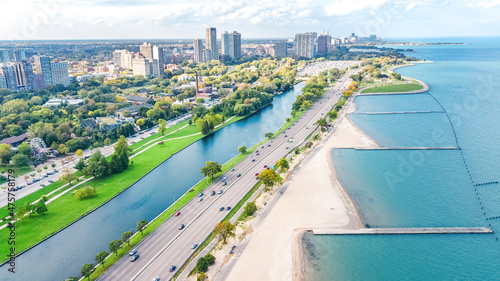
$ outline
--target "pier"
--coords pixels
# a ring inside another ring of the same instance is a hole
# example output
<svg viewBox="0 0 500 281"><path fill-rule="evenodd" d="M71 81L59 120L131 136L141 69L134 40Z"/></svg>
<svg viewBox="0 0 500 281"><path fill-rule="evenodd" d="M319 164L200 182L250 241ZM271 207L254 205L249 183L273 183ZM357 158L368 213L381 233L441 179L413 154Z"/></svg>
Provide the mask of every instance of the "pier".
<svg viewBox="0 0 500 281"><path fill-rule="evenodd" d="M439 227L437 228L377 228L353 229L316 229L312 230L313 234L318 235L366 235L407 234L491 234L495 232L487 227Z"/></svg>
<svg viewBox="0 0 500 281"><path fill-rule="evenodd" d="M356 150L460 150L460 148L458 147L383 147L379 148L353 148Z"/></svg>
<svg viewBox="0 0 500 281"><path fill-rule="evenodd" d="M360 115L378 115L397 114L423 114L442 113L446 113L443 111L398 111L400 112L394 111L396 112L365 112L353 113L351 114Z"/></svg>

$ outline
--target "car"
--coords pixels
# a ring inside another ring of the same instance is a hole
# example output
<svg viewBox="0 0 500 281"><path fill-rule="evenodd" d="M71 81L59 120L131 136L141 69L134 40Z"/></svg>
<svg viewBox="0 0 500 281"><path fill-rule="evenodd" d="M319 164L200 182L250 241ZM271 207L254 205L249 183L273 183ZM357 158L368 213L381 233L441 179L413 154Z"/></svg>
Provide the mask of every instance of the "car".
<svg viewBox="0 0 500 281"><path fill-rule="evenodd" d="M226 177L223 177L222 180L223 181L225 182L227 179Z"/></svg>
<svg viewBox="0 0 500 281"><path fill-rule="evenodd" d="M289 149L289 147L286 147L286 149Z"/></svg>
<svg viewBox="0 0 500 281"><path fill-rule="evenodd" d="M129 253L130 256L132 256L136 254L137 253L137 249L133 248L135 249L132 249Z"/></svg>
<svg viewBox="0 0 500 281"><path fill-rule="evenodd" d="M223 211L224 209L224 207L219 207L219 211Z"/></svg>
<svg viewBox="0 0 500 281"><path fill-rule="evenodd" d="M255 162L255 159L252 159L251 162Z"/></svg>
<svg viewBox="0 0 500 281"><path fill-rule="evenodd" d="M184 229L185 225L183 224L181 224L178 229L180 230Z"/></svg>
<svg viewBox="0 0 500 281"><path fill-rule="evenodd" d="M258 176L259 174L260 173L255 173L255 176Z"/></svg>
<svg viewBox="0 0 500 281"><path fill-rule="evenodd" d="M156 277L151 280L153 281L160 281L160 278L158 277Z"/></svg>
<svg viewBox="0 0 500 281"><path fill-rule="evenodd" d="M259 180L259 177L256 177L256 180Z"/></svg>
<svg viewBox="0 0 500 281"><path fill-rule="evenodd" d="M48 174L42 176L43 178L47 178L48 176Z"/></svg>
<svg viewBox="0 0 500 281"><path fill-rule="evenodd" d="M306 127L306 129L309 129L309 127Z"/></svg>
<svg viewBox="0 0 500 281"><path fill-rule="evenodd" d="M139 257L139 255L138 254L134 255L131 259L131 262L135 262Z"/></svg>
<svg viewBox="0 0 500 281"><path fill-rule="evenodd" d="M270 145L272 144L268 144L268 147L272 146Z"/></svg>
<svg viewBox="0 0 500 281"><path fill-rule="evenodd" d="M175 265L171 265L171 267L169 269L170 273L171 272L175 271L176 267Z"/></svg>
<svg viewBox="0 0 500 281"><path fill-rule="evenodd" d="M264 164L264 168L267 168L269 166L265 165Z"/></svg>
<svg viewBox="0 0 500 281"><path fill-rule="evenodd" d="M263 146L260 148L264 149L264 146Z"/></svg>
<svg viewBox="0 0 500 281"><path fill-rule="evenodd" d="M294 124L296 123L292 124L292 126L296 125Z"/></svg>
<svg viewBox="0 0 500 281"><path fill-rule="evenodd" d="M214 191L213 191L211 192L211 196L213 196L217 193Z"/></svg>
<svg viewBox="0 0 500 281"><path fill-rule="evenodd" d="M203 192L200 192L198 195L198 197L202 197L204 195Z"/></svg>
<svg viewBox="0 0 500 281"><path fill-rule="evenodd" d="M140 137L140 139L144 139L144 137Z"/></svg>
<svg viewBox="0 0 500 281"><path fill-rule="evenodd" d="M231 171L232 173L234 170L234 168L232 168Z"/></svg>
<svg viewBox="0 0 500 281"><path fill-rule="evenodd" d="M321 113L321 115L324 115L324 113Z"/></svg>
<svg viewBox="0 0 500 281"><path fill-rule="evenodd" d="M54 181L52 180L48 180L49 183L54 183Z"/></svg>
<svg viewBox="0 0 500 281"><path fill-rule="evenodd" d="M265 168L268 170L271 168L269 167Z"/></svg>
<svg viewBox="0 0 500 281"><path fill-rule="evenodd" d="M32 182L28 182L25 184L29 185L32 185Z"/></svg>
<svg viewBox="0 0 500 281"><path fill-rule="evenodd" d="M178 216L181 214L178 210L177 212L173 215L177 217Z"/></svg>
<svg viewBox="0 0 500 281"><path fill-rule="evenodd" d="M257 156L260 155L258 152L256 154Z"/></svg>
<svg viewBox="0 0 500 281"><path fill-rule="evenodd" d="M191 249L196 249L198 246L197 242L196 244L195 242L191 247Z"/></svg>
<svg viewBox="0 0 500 281"><path fill-rule="evenodd" d="M144 132L139 132L139 134L144 134Z"/></svg>
<svg viewBox="0 0 500 281"><path fill-rule="evenodd" d="M294 136L292 136L291 139L294 139Z"/></svg>
<svg viewBox="0 0 500 281"><path fill-rule="evenodd" d="M199 198L199 200L197 201L202 202L203 200L203 198Z"/></svg>
<svg viewBox="0 0 500 281"><path fill-rule="evenodd" d="M222 194L223 192L222 188L221 190L218 191L218 194Z"/></svg>
<svg viewBox="0 0 500 281"><path fill-rule="evenodd" d="M45 187L47 185L43 184L40 184L41 187Z"/></svg>
<svg viewBox="0 0 500 281"><path fill-rule="evenodd" d="M237 177L240 177L241 175L242 174L237 174Z"/></svg>
<svg viewBox="0 0 500 281"><path fill-rule="evenodd" d="M287 135L284 136L287 137Z"/></svg>
<svg viewBox="0 0 500 281"><path fill-rule="evenodd" d="M229 205L226 209L226 210L230 210L231 208Z"/></svg>
<svg viewBox="0 0 500 281"><path fill-rule="evenodd" d="M228 183L224 181L222 184L222 186L226 186L227 184Z"/></svg>

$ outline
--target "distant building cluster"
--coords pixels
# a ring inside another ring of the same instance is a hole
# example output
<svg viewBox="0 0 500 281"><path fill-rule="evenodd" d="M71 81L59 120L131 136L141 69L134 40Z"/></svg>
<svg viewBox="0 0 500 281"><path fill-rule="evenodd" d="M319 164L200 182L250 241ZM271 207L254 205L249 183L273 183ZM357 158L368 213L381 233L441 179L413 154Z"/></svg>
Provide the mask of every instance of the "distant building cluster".
<svg viewBox="0 0 500 281"><path fill-rule="evenodd" d="M217 41L217 35L216 28L211 27L206 29L206 47L203 43L202 39L196 38L193 43L194 53L194 61L199 63L200 62L206 62L214 60L218 60L237 59L242 57L242 47L241 34L235 31L231 33L226 32L221 35L220 54L219 51L219 47Z"/></svg>
<svg viewBox="0 0 500 281"><path fill-rule="evenodd" d="M68 70L68 64L65 62L53 62L49 56L35 56L31 58L26 57L25 53L20 50L16 51L14 57L14 62L12 61L7 50L0 50L0 55L2 62L0 65L0 88L6 88L14 91L27 90L39 90L45 88L50 85L54 85L61 84L65 86L69 85L70 81Z"/></svg>
<svg viewBox="0 0 500 281"><path fill-rule="evenodd" d="M132 69L134 75L141 75L155 77L160 75L164 75L164 67L167 60L165 58L164 49L156 45L153 46L151 43L145 42L140 47L140 52L136 53L125 50L115 50L113 53L113 68ZM108 70L109 72L109 65Z"/></svg>

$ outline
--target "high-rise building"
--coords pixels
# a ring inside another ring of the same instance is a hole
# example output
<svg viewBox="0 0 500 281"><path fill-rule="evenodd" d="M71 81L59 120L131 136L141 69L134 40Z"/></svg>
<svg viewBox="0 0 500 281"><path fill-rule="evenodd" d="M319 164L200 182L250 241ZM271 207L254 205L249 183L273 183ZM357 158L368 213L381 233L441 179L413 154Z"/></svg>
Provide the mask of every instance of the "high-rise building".
<svg viewBox="0 0 500 281"><path fill-rule="evenodd" d="M194 61L198 63L206 61L204 59L204 55L203 51L204 51L202 40L198 38L197 37L194 41L193 45L194 47Z"/></svg>
<svg viewBox="0 0 500 281"><path fill-rule="evenodd" d="M24 60L26 60L26 56L25 49L17 48L19 49L15 50L14 54L15 60L16 62L20 62Z"/></svg>
<svg viewBox="0 0 500 281"><path fill-rule="evenodd" d="M0 63L5 63L10 62L9 51L6 49L0 49Z"/></svg>
<svg viewBox="0 0 500 281"><path fill-rule="evenodd" d="M15 69L13 65L8 65L6 66L0 67L0 76L4 78L5 80L5 88L11 89L13 91L17 91L17 83L16 78Z"/></svg>
<svg viewBox="0 0 500 281"><path fill-rule="evenodd" d="M146 58L152 60L153 58L153 48L151 44L152 43L144 42L143 45L140 46L140 53Z"/></svg>
<svg viewBox="0 0 500 281"><path fill-rule="evenodd" d="M62 84L65 86L69 85L69 83L68 64L65 62L61 62L57 63L51 63L52 81L53 85Z"/></svg>
<svg viewBox="0 0 500 281"><path fill-rule="evenodd" d="M36 90L39 90L45 88L46 86L44 78L45 77L41 74L36 73L33 77L34 77L34 82L33 82L35 91Z"/></svg>
<svg viewBox="0 0 500 281"><path fill-rule="evenodd" d="M274 51L274 56L279 57L286 57L287 55L287 42L285 41L279 41L275 43L273 47Z"/></svg>
<svg viewBox="0 0 500 281"><path fill-rule="evenodd" d="M317 40L317 54L327 54L328 52L328 35L320 35Z"/></svg>
<svg viewBox="0 0 500 281"><path fill-rule="evenodd" d="M159 70L158 64L158 60L154 59L150 60L146 58L142 57L140 58L134 58L132 63L133 75L141 75L145 76L150 75L153 77L155 77L159 75L158 68Z"/></svg>
<svg viewBox="0 0 500 281"><path fill-rule="evenodd" d="M295 55L299 57L306 57L311 58L315 56L316 52L316 42L317 33L313 32L308 32L306 33L302 33L296 34L295 39Z"/></svg>
<svg viewBox="0 0 500 281"><path fill-rule="evenodd" d="M50 57L44 56L35 56L34 59L35 63L35 67L36 73L42 75L44 83L44 86L51 85L53 85L52 77L51 64Z"/></svg>
<svg viewBox="0 0 500 281"><path fill-rule="evenodd" d="M154 46L153 47L153 60L155 60L158 62L157 63L152 62L154 63L155 71L153 72L157 73L156 76L160 75L164 75L164 64L165 66L164 52L163 48L159 47L156 45Z"/></svg>
<svg viewBox="0 0 500 281"><path fill-rule="evenodd" d="M122 50L115 50L112 55L113 57L113 62L116 66L121 67L121 62Z"/></svg>
<svg viewBox="0 0 500 281"><path fill-rule="evenodd" d="M130 51L126 50L122 50L121 57L121 67L127 69L132 69L132 63L133 55Z"/></svg>
<svg viewBox="0 0 500 281"><path fill-rule="evenodd" d="M219 58L219 51L217 43L217 39L216 28L212 27L206 29L206 49L210 50L210 57L207 58L207 61L216 60L220 59Z"/></svg>
<svg viewBox="0 0 500 281"><path fill-rule="evenodd" d="M30 63L23 60L24 61L18 62L14 65L14 67L16 80L17 84L17 88L20 90L33 90L35 89L34 84L34 75L32 66Z"/></svg>
<svg viewBox="0 0 500 281"><path fill-rule="evenodd" d="M0 89L4 89L8 88L7 85L7 83L5 75L0 74Z"/></svg>
<svg viewBox="0 0 500 281"><path fill-rule="evenodd" d="M228 33L227 31L221 35L221 44L222 54L224 55L228 55L230 58L235 59L240 58L242 53L241 50L241 34L235 31L232 33Z"/></svg>

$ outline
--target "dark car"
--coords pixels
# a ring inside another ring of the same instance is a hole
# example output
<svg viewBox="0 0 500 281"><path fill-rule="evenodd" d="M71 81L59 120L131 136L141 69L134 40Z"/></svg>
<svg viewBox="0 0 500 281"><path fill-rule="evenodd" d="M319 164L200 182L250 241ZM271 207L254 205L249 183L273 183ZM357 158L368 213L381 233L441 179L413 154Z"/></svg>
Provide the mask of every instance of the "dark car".
<svg viewBox="0 0 500 281"><path fill-rule="evenodd" d="M287 137L287 135L284 136Z"/></svg>
<svg viewBox="0 0 500 281"><path fill-rule="evenodd" d="M49 183L53 183L55 181L51 180L48 180Z"/></svg>
<svg viewBox="0 0 500 281"><path fill-rule="evenodd" d="M255 162L255 159L252 159L251 162Z"/></svg>
<svg viewBox="0 0 500 281"><path fill-rule="evenodd" d="M220 207L219 210L219 211L223 211L224 209L224 207Z"/></svg>
<svg viewBox="0 0 500 281"><path fill-rule="evenodd" d="M139 257L139 255L138 254L134 255L131 259L131 262L135 262Z"/></svg>
<svg viewBox="0 0 500 281"><path fill-rule="evenodd" d="M170 273L171 272L175 271L176 267L177 266L173 265L169 268Z"/></svg>
<svg viewBox="0 0 500 281"><path fill-rule="evenodd" d="M226 186L227 184L228 183L224 181L222 184L222 186Z"/></svg>
<svg viewBox="0 0 500 281"><path fill-rule="evenodd" d="M223 192L222 188L221 190L219 190L218 194L222 194Z"/></svg>
<svg viewBox="0 0 500 281"><path fill-rule="evenodd" d="M237 177L240 177L241 175L242 174L237 174Z"/></svg>
<svg viewBox="0 0 500 281"><path fill-rule="evenodd" d="M264 164L264 168L267 168L269 166L265 165Z"/></svg>
<svg viewBox="0 0 500 281"><path fill-rule="evenodd" d="M211 192L211 196L213 196L217 193L214 191L213 191Z"/></svg>
<svg viewBox="0 0 500 281"><path fill-rule="evenodd" d="M234 168L232 168L231 171L232 173L234 170Z"/></svg>
<svg viewBox="0 0 500 281"><path fill-rule="evenodd" d="M255 173L255 176L258 176L259 174L260 173Z"/></svg>
<svg viewBox="0 0 500 281"><path fill-rule="evenodd" d="M43 184L40 184L41 187L45 187L47 185Z"/></svg>
<svg viewBox="0 0 500 281"><path fill-rule="evenodd" d="M132 256L136 254L137 253L137 249L133 248L135 249L132 249L129 253L130 256Z"/></svg>
<svg viewBox="0 0 500 281"><path fill-rule="evenodd" d="M231 208L229 205L226 209L226 210L230 210Z"/></svg>
<svg viewBox="0 0 500 281"><path fill-rule="evenodd" d="M260 148L264 149L264 146L263 146Z"/></svg>
<svg viewBox="0 0 500 281"><path fill-rule="evenodd" d="M268 144L268 147L272 146L270 145L272 144Z"/></svg>
<svg viewBox="0 0 500 281"><path fill-rule="evenodd" d="M182 230L185 226L186 225L182 224L179 226L179 230Z"/></svg>
<svg viewBox="0 0 500 281"><path fill-rule="evenodd" d="M201 191L201 193L199 193L198 197L202 197L204 195Z"/></svg>
<svg viewBox="0 0 500 281"><path fill-rule="evenodd" d="M286 147L286 149L289 149L289 147Z"/></svg>

